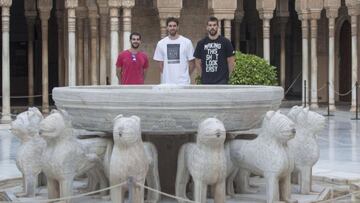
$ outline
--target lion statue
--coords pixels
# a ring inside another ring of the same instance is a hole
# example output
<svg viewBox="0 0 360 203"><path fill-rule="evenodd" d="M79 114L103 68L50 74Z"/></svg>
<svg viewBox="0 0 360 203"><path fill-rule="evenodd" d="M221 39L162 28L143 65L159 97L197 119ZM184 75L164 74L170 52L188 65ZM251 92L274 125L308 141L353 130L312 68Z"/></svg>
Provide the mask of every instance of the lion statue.
<svg viewBox="0 0 360 203"><path fill-rule="evenodd" d="M295 137L295 125L289 118L277 111L269 111L266 114L262 124L261 131L256 139L252 140L232 140L226 144L225 149L229 158L227 165L232 167L233 171L232 172L228 170L228 176L233 178L239 169L238 176L240 180L240 192L249 192L249 182L248 180L250 173L263 176L266 180L267 202L270 203L282 200L280 201L294 202L290 199L291 193L291 173L294 166L294 162L288 151L288 141ZM233 183L233 179L228 179L229 183Z"/></svg>
<svg viewBox="0 0 360 203"><path fill-rule="evenodd" d="M136 116L124 117L119 115L114 119L113 134L114 145L110 161L110 183L112 186L127 181L132 176L134 182L144 185L149 166L149 163L141 137L141 131L140 118ZM112 202L117 203L124 203L124 193L126 189L126 185L113 188L110 193ZM132 184L133 196L133 203L142 203L144 200L144 188L136 184Z"/></svg>
<svg viewBox="0 0 360 203"><path fill-rule="evenodd" d="M309 194L311 191L311 187L312 167L319 159L320 153L318 145L316 140L316 136L322 131L325 125L325 118L321 115L306 108L295 106L288 112L288 117L295 123L296 133L295 138L289 141L288 144L290 152L294 158L295 168L293 173L293 177L297 178L300 185L300 193L305 194Z"/></svg>
<svg viewBox="0 0 360 203"><path fill-rule="evenodd" d="M72 134L72 127L70 119L67 113L61 110L53 110L50 115L40 122L40 136L46 141L47 145L44 151L41 161L42 169L47 178L48 198L50 199L69 196L72 195L74 177L85 173L97 166L102 164L100 158L95 154L89 154L83 146ZM71 199L64 202L70 203Z"/></svg>
<svg viewBox="0 0 360 203"><path fill-rule="evenodd" d="M39 123L43 120L43 116L39 110L35 107L29 107L28 110L17 115L16 120L12 121L11 126L11 130L14 135L20 139L21 143L20 147L17 150L16 161L16 165L23 175L23 191L15 195L22 197L34 197L37 183L37 178L41 171L41 157L44 150L46 146L46 142L39 136Z"/></svg>
<svg viewBox="0 0 360 203"><path fill-rule="evenodd" d="M191 175L194 182L194 201L201 203L205 203L207 199L207 186L209 185L214 186L214 203L224 203L226 199L225 189L226 169L226 158L224 150L224 144L226 136L225 128L222 122L215 118L209 118L200 123L196 139L196 143L191 143L185 144L181 147L178 155L178 159L176 181L176 195L185 199L186 197L186 186Z"/></svg>

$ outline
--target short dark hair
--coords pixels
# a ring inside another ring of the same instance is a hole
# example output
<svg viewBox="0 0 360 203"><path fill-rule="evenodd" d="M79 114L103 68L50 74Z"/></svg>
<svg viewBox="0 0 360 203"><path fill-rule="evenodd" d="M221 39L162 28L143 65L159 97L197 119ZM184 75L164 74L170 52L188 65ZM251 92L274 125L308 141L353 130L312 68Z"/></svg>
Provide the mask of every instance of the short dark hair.
<svg viewBox="0 0 360 203"><path fill-rule="evenodd" d="M208 19L207 23L210 22L216 22L217 25L219 25L218 21L219 23L219 20L214 16L210 16Z"/></svg>
<svg viewBox="0 0 360 203"><path fill-rule="evenodd" d="M167 18L166 23L166 25L167 27L170 22L175 22L178 26L179 22L178 19L174 17L171 17Z"/></svg>
<svg viewBox="0 0 360 203"><path fill-rule="evenodd" d="M130 35L130 41L132 38L132 36L136 35L134 36L139 36L140 41L141 39L141 34L137 32L132 32Z"/></svg>

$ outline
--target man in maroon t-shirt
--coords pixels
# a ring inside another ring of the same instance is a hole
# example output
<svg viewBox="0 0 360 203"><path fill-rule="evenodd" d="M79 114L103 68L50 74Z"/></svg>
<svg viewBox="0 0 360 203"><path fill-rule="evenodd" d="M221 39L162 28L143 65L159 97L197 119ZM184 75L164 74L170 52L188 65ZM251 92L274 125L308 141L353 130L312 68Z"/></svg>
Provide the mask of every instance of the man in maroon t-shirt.
<svg viewBox="0 0 360 203"><path fill-rule="evenodd" d="M116 64L117 71L116 71L119 82L119 84L129 85L132 84L144 84L144 80L146 73L146 71L149 65L148 58L146 54L138 49L139 49L141 42L141 36L139 33L133 32L130 36L131 48L120 53L118 56Z"/></svg>

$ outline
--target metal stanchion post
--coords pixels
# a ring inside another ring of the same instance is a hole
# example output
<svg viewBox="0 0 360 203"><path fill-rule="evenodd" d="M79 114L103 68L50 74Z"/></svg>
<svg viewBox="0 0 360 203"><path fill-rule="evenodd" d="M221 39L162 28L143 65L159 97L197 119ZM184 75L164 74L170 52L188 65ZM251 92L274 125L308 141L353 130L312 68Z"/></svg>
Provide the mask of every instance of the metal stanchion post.
<svg viewBox="0 0 360 203"><path fill-rule="evenodd" d="M355 84L356 92L355 90L356 95L355 93L356 101L355 112L356 110L355 114L355 118L350 119L353 120L359 120L358 113L358 91L359 85L357 81Z"/></svg>
<svg viewBox="0 0 360 203"><path fill-rule="evenodd" d="M131 175L128 179L128 184L127 182L128 188L128 198L129 202L133 202L134 198L133 196L134 194L133 187L135 183L134 184L134 179Z"/></svg>
<svg viewBox="0 0 360 203"><path fill-rule="evenodd" d="M332 114L330 114L330 102L329 93L330 83L328 80L327 85L327 95L328 99L327 108L327 114L323 115L326 116L335 116Z"/></svg>
<svg viewBox="0 0 360 203"><path fill-rule="evenodd" d="M307 104L307 100L306 95L307 97L306 91L307 87L306 89L306 80L304 80L304 92L303 90L304 98L304 106L305 108Z"/></svg>

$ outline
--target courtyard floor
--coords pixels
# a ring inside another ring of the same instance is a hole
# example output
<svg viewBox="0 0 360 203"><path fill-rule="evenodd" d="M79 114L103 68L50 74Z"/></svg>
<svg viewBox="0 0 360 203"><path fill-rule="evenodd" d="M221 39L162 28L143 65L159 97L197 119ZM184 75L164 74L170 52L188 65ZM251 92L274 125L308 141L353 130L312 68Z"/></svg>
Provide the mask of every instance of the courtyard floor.
<svg viewBox="0 0 360 203"><path fill-rule="evenodd" d="M315 180L323 180L343 182L360 182L360 120L352 120L356 114L343 110L343 108L338 108L337 112L333 112L334 116L326 117L327 124L325 128L318 138L318 143L320 147L321 151L320 159L317 164L313 167L313 175ZM15 164L16 149L19 145L19 141L14 137L8 129L0 129L0 182L7 180L21 177L21 174L18 170ZM326 109L320 109L316 112L326 115ZM285 114L290 109L284 108L280 110Z"/></svg>

